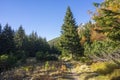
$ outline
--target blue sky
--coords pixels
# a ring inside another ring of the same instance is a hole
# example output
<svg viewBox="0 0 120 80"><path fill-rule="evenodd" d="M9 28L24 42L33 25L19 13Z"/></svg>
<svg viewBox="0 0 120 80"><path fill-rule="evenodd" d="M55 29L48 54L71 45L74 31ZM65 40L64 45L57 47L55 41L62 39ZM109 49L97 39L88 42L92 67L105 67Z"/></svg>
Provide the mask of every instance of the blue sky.
<svg viewBox="0 0 120 80"><path fill-rule="evenodd" d="M94 2L101 2L104 0L0 0L0 23L3 27L7 22L14 30L17 30L20 25L22 25L26 32L26 34L30 34L33 31L37 32L39 36L44 37L46 37L47 40L50 40L56 37L60 36L61 32L60 34L61 27L63 23L64 18L66 10L66 9L69 5L72 11L77 24L78 26L81 23L85 23L89 21L90 19L90 15L86 12L88 12L88 10L94 11L95 9L95 7L91 4Z"/></svg>

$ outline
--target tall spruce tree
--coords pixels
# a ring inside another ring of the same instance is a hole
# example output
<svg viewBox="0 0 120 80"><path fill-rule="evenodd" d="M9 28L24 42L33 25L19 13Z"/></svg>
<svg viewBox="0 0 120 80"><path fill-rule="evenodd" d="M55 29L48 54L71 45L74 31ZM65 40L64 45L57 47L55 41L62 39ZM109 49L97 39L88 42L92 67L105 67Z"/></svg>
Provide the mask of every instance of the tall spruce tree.
<svg viewBox="0 0 120 80"><path fill-rule="evenodd" d="M78 55L82 55L82 48L80 42L80 41L77 30L77 26L75 22L75 18L74 20L73 15L71 11L70 7L68 7L67 10L64 20L64 24L63 22L61 33L62 33L60 41L60 46L61 46L63 50L68 51L66 52L72 54L72 58Z"/></svg>
<svg viewBox="0 0 120 80"><path fill-rule="evenodd" d="M26 37L25 32L22 26L21 25L15 35L15 41L17 50L24 50L24 47L23 49L25 40Z"/></svg>
<svg viewBox="0 0 120 80"><path fill-rule="evenodd" d="M0 39L1 37L0 41L1 45L0 43L1 47L0 51L1 53L10 54L8 53L13 52L15 47L13 46L15 45L14 42L14 32L8 24L6 24L1 34Z"/></svg>
<svg viewBox="0 0 120 80"><path fill-rule="evenodd" d="M30 57L35 57L35 53L39 51L40 49L39 50L40 43L38 41L38 36L36 32L32 32L28 37L29 45L27 48L28 52Z"/></svg>
<svg viewBox="0 0 120 80"><path fill-rule="evenodd" d="M23 28L22 25L18 28L18 29L15 34L14 41L15 41L16 51L15 56L16 56L18 60L22 60L24 62L26 58L27 56L28 58L28 52L26 48L27 48L28 42L27 37Z"/></svg>
<svg viewBox="0 0 120 80"><path fill-rule="evenodd" d="M0 23L0 44L2 44L2 39L1 35L2 31L2 27ZM0 45L0 53L1 55L1 51L2 45Z"/></svg>

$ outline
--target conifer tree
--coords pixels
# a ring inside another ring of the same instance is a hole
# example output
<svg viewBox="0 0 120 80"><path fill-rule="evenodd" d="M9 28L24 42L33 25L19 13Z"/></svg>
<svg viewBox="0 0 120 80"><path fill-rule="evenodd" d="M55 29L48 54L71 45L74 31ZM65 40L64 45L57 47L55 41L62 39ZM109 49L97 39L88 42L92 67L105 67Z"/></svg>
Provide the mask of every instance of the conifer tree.
<svg viewBox="0 0 120 80"><path fill-rule="evenodd" d="M60 41L60 45L62 48L64 50L73 55L71 56L73 57L79 54L80 55L82 55L82 51L80 41L77 30L77 26L75 22L75 18L74 20L73 15L71 11L70 7L68 7L67 10L64 21L64 24L63 22L61 33L62 33Z"/></svg>
<svg viewBox="0 0 120 80"><path fill-rule="evenodd" d="M0 35L2 31L2 27L0 23Z"/></svg>
<svg viewBox="0 0 120 80"><path fill-rule="evenodd" d="M25 36L26 38L25 32L22 26L21 25L15 35L15 39L16 47L18 50L23 50L24 43L25 41Z"/></svg>
<svg viewBox="0 0 120 80"><path fill-rule="evenodd" d="M1 37L0 41L1 45L0 43L1 47L0 52L3 53L9 54L9 53L13 51L15 47L14 46L14 32L8 24L6 24L1 34L0 39Z"/></svg>
<svg viewBox="0 0 120 80"><path fill-rule="evenodd" d="M2 31L2 27L0 23L0 55L1 53L2 48L1 50L2 46L2 44L1 46L2 42L2 38L1 35Z"/></svg>
<svg viewBox="0 0 120 80"><path fill-rule="evenodd" d="M38 52L40 49L40 45L41 45L38 41L38 36L36 32L32 32L28 37L29 45L27 48L28 52L30 57L34 57L36 52Z"/></svg>

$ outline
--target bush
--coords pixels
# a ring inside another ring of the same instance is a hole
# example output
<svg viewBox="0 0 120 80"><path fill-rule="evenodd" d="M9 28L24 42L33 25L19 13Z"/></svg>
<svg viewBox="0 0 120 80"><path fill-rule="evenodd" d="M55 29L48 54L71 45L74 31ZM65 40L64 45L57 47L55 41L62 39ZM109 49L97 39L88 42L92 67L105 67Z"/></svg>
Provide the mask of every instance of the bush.
<svg viewBox="0 0 120 80"><path fill-rule="evenodd" d="M53 56L47 56L46 59L48 61L57 61L59 59L57 57Z"/></svg>
<svg viewBox="0 0 120 80"><path fill-rule="evenodd" d="M9 56L8 61L8 63L12 66L14 66L17 61L16 57L14 56Z"/></svg>
<svg viewBox="0 0 120 80"><path fill-rule="evenodd" d="M39 51L39 52L36 53L36 59L39 60L49 61L52 60L50 61L58 60L58 58L54 56L50 55L48 55L49 53L48 52L44 53Z"/></svg>
<svg viewBox="0 0 120 80"><path fill-rule="evenodd" d="M6 70L14 66L17 60L16 59L14 56L11 56L4 54L5 55L1 55L0 58L0 70Z"/></svg>
<svg viewBox="0 0 120 80"><path fill-rule="evenodd" d="M3 62L7 62L11 64L14 64L16 61L16 57L14 56L8 55L4 54L6 55L1 55L0 57L0 61Z"/></svg>
<svg viewBox="0 0 120 80"><path fill-rule="evenodd" d="M0 58L0 62L6 62L7 61L9 56L7 55L1 55Z"/></svg>
<svg viewBox="0 0 120 80"><path fill-rule="evenodd" d="M115 51L118 47L114 42L110 41L95 41L91 44L85 43L84 46L84 55L88 56L91 55L95 55L93 54L98 55L104 53L111 53Z"/></svg>
<svg viewBox="0 0 120 80"><path fill-rule="evenodd" d="M36 53L36 59L39 60L44 60L45 58L45 54L44 53L39 51L39 52Z"/></svg>
<svg viewBox="0 0 120 80"><path fill-rule="evenodd" d="M16 55L17 59L22 61L23 62L24 62L26 58L26 54L25 51L17 51L15 57Z"/></svg>
<svg viewBox="0 0 120 80"><path fill-rule="evenodd" d="M90 61L90 59L86 57L80 57L79 61L80 60L82 62L89 63Z"/></svg>

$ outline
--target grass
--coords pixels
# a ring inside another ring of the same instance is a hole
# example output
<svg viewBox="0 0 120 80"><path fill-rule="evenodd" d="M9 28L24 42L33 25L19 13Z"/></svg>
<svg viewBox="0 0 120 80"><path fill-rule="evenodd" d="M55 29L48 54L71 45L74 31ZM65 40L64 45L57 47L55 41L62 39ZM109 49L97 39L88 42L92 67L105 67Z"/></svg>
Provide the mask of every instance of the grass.
<svg viewBox="0 0 120 80"><path fill-rule="evenodd" d="M53 61L49 61L45 62L41 62L31 65L33 64L28 65L28 64L11 70L6 72L0 76L1 79L6 78L7 80L10 79L17 80L21 80L19 79L23 80L24 78L29 80L29 79L33 78L33 80L35 79L50 80L58 80L60 77L60 79L64 78L65 79L69 79L74 80L72 79L76 77L74 75L80 76L79 77L80 79L83 78L83 80L87 80L91 79L98 80L119 80L120 78L120 69L118 65L112 62L100 62L92 63L91 65L87 65L87 64L75 61L76 62L67 62L72 64L72 67L69 71L69 69L66 65L65 67L65 62ZM54 79L55 78L57 79Z"/></svg>
<svg viewBox="0 0 120 80"><path fill-rule="evenodd" d="M120 69L119 65L118 65L113 62L96 62L98 63L94 63L91 65L91 69L95 72L99 73L99 74L98 78L97 76L95 80L120 80Z"/></svg>
<svg viewBox="0 0 120 80"><path fill-rule="evenodd" d="M110 74L112 71L113 73L114 68L115 69L120 67L116 64L112 62L96 62L98 63L94 63L91 65L91 69L96 72L97 72L102 75L103 73L103 75Z"/></svg>

